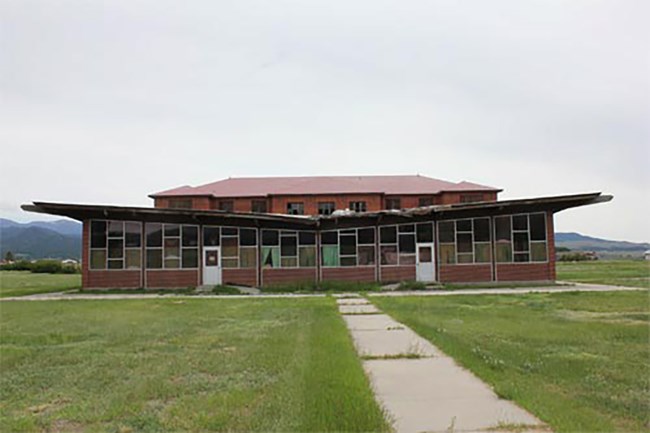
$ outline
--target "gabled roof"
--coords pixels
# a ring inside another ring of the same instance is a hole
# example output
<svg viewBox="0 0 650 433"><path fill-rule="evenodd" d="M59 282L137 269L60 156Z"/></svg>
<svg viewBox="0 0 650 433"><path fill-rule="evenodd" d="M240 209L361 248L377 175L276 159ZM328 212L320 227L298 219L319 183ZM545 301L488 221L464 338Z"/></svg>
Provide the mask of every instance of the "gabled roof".
<svg viewBox="0 0 650 433"><path fill-rule="evenodd" d="M196 187L184 186L152 194L149 197L198 196L225 197L263 197L269 195L309 195L371 193L382 193L388 195L423 194L435 194L445 191L481 191L500 192L500 189L464 181L456 183L441 180L419 175L394 175L392 176L324 176L302 177L254 177L230 178Z"/></svg>

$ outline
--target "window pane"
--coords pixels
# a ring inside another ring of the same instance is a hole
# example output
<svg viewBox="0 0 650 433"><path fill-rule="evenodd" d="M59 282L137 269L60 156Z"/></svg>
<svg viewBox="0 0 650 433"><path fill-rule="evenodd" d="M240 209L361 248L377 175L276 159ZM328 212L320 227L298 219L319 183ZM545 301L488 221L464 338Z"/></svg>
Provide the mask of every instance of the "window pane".
<svg viewBox="0 0 650 433"><path fill-rule="evenodd" d="M234 209L234 202L229 200L221 200L219 203L219 210L227 212L232 212Z"/></svg>
<svg viewBox="0 0 650 433"><path fill-rule="evenodd" d="M177 224L165 224L164 227L164 233L165 237L179 237L180 235L180 226Z"/></svg>
<svg viewBox="0 0 650 433"><path fill-rule="evenodd" d="M182 251L182 268L198 268L198 248L184 248Z"/></svg>
<svg viewBox="0 0 650 433"><path fill-rule="evenodd" d="M169 259L178 260L180 259L180 248L178 245L178 239L166 239L165 244L164 252L164 256L165 260Z"/></svg>
<svg viewBox="0 0 650 433"><path fill-rule="evenodd" d="M270 246L274 246L279 245L279 232L276 230L263 230L262 233L262 244L265 245Z"/></svg>
<svg viewBox="0 0 650 433"><path fill-rule="evenodd" d="M457 233L457 243L458 253L473 253L472 242L472 233Z"/></svg>
<svg viewBox="0 0 650 433"><path fill-rule="evenodd" d="M324 245L337 245L338 243L338 233L335 231L330 231L328 232L323 232L321 235L321 243Z"/></svg>
<svg viewBox="0 0 650 433"><path fill-rule="evenodd" d="M106 227L107 226L105 221L91 221L91 240L90 244L91 248L106 248Z"/></svg>
<svg viewBox="0 0 650 433"><path fill-rule="evenodd" d="M125 269L140 269L141 265L141 249L128 249L125 253L126 254Z"/></svg>
<svg viewBox="0 0 650 433"><path fill-rule="evenodd" d="M222 238L222 257L238 257L239 253L238 245L238 241L236 237L232 237L228 238Z"/></svg>
<svg viewBox="0 0 650 433"><path fill-rule="evenodd" d="M491 262L491 244L487 243L486 244L480 243L474 244L474 261L477 263L486 263Z"/></svg>
<svg viewBox="0 0 650 433"><path fill-rule="evenodd" d="M433 205L433 198L431 197L420 197L418 201L418 205L421 207L425 206L429 206Z"/></svg>
<svg viewBox="0 0 650 433"><path fill-rule="evenodd" d="M399 256L399 264L402 265L411 265L415 264L416 260L416 259L415 255L407 254L409 255L401 254Z"/></svg>
<svg viewBox="0 0 650 433"><path fill-rule="evenodd" d="M401 207L401 200L398 198L387 198L386 201L386 208L387 210L400 209Z"/></svg>
<svg viewBox="0 0 650 433"><path fill-rule="evenodd" d="M147 269L157 269L162 268L162 249L157 249L155 250L147 250Z"/></svg>
<svg viewBox="0 0 650 433"><path fill-rule="evenodd" d="M91 250L90 255L90 269L106 269L106 251L102 249L103 250Z"/></svg>
<svg viewBox="0 0 650 433"><path fill-rule="evenodd" d="M340 249L341 255L356 255L356 248L357 244L355 235L340 235Z"/></svg>
<svg viewBox="0 0 650 433"><path fill-rule="evenodd" d="M221 232L222 236L237 236L238 234L238 230L237 228L229 227L223 227L222 229L221 227Z"/></svg>
<svg viewBox="0 0 650 433"><path fill-rule="evenodd" d="M119 259L117 260L108 260L108 269L123 269L123 260Z"/></svg>
<svg viewBox="0 0 650 433"><path fill-rule="evenodd" d="M514 262L529 262L529 254L527 253L515 253L514 256Z"/></svg>
<svg viewBox="0 0 650 433"><path fill-rule="evenodd" d="M374 244L375 242L375 229L373 228L366 228L362 229L358 229L358 244Z"/></svg>
<svg viewBox="0 0 650 433"><path fill-rule="evenodd" d="M547 254L546 241L540 242L531 242L531 260L535 262L545 262L547 259Z"/></svg>
<svg viewBox="0 0 650 433"><path fill-rule="evenodd" d="M455 225L453 221L444 221L438 223L438 234L440 243L455 243Z"/></svg>
<svg viewBox="0 0 650 433"><path fill-rule="evenodd" d="M530 214L530 239L533 240L542 241L546 240L546 235L545 214Z"/></svg>
<svg viewBox="0 0 650 433"><path fill-rule="evenodd" d="M356 260L356 256L352 256L354 257L341 257L340 260L340 264L341 266L350 267L355 267L357 264Z"/></svg>
<svg viewBox="0 0 650 433"><path fill-rule="evenodd" d="M358 262L359 266L374 265L375 263L375 246L358 246Z"/></svg>
<svg viewBox="0 0 650 433"><path fill-rule="evenodd" d="M252 212L261 213L266 213L267 211L267 205L266 200L252 200L251 207Z"/></svg>
<svg viewBox="0 0 650 433"><path fill-rule="evenodd" d="M489 218L478 218L473 220L474 230L474 241L479 242L486 242L490 241L490 222Z"/></svg>
<svg viewBox="0 0 650 433"><path fill-rule="evenodd" d="M219 227L203 227L203 246L219 246Z"/></svg>
<svg viewBox="0 0 650 433"><path fill-rule="evenodd" d="M162 247L162 224L150 223L146 223L145 229L146 227L147 247Z"/></svg>
<svg viewBox="0 0 650 433"><path fill-rule="evenodd" d="M393 226L389 227L380 227L380 242L383 244L392 244L397 243L397 234L396 227Z"/></svg>
<svg viewBox="0 0 650 433"><path fill-rule="evenodd" d="M302 231L298 232L299 238L299 244L302 245L315 245L316 243L316 236L315 232L311 232Z"/></svg>
<svg viewBox="0 0 650 433"><path fill-rule="evenodd" d="M280 240L281 244L281 257L290 257L297 256L297 238L294 236L281 236Z"/></svg>
<svg viewBox="0 0 650 433"><path fill-rule="evenodd" d="M415 225L413 224L408 224L404 225L399 225L398 228L399 233L414 233L415 231Z"/></svg>
<svg viewBox="0 0 650 433"><path fill-rule="evenodd" d="M429 246L422 246L418 247L418 261L421 263L431 263L432 261L432 248Z"/></svg>
<svg viewBox="0 0 650 433"><path fill-rule="evenodd" d="M466 264L469 263L473 263L473 254L469 253L468 255L467 253L463 254L459 253L457 256L458 263Z"/></svg>
<svg viewBox="0 0 650 433"><path fill-rule="evenodd" d="M333 202L319 202L318 205L318 214L321 215L330 215L334 212L335 208L335 203Z"/></svg>
<svg viewBox="0 0 650 433"><path fill-rule="evenodd" d="M301 202L290 203L292 202L288 203L287 204L287 214L294 215L303 215L304 213L304 204Z"/></svg>
<svg viewBox="0 0 650 433"><path fill-rule="evenodd" d="M297 258L295 257L282 257L281 260L281 267L286 268L297 267Z"/></svg>
<svg viewBox="0 0 650 433"><path fill-rule="evenodd" d="M443 244L445 245L440 245L440 260L442 264L456 264L456 252L455 245L447 244Z"/></svg>
<svg viewBox="0 0 650 433"><path fill-rule="evenodd" d="M495 217L496 235L496 241L500 241L504 240L511 241L511 220L509 216L501 217Z"/></svg>
<svg viewBox="0 0 650 433"><path fill-rule="evenodd" d="M194 226L183 225L181 229L182 231L182 246L187 247L193 247L198 246L198 227Z"/></svg>
<svg viewBox="0 0 650 433"><path fill-rule="evenodd" d="M241 246L253 246L257 245L257 234L255 229L245 229L243 228L239 230L239 241Z"/></svg>
<svg viewBox="0 0 650 433"><path fill-rule="evenodd" d="M123 237L123 222L121 221L109 221L108 226L108 236L111 237Z"/></svg>
<svg viewBox="0 0 650 433"><path fill-rule="evenodd" d="M175 269L180 268L180 259L174 258L165 258L164 263L164 267L167 269Z"/></svg>
<svg viewBox="0 0 650 433"><path fill-rule="evenodd" d="M280 261L280 251L279 247L262 247L262 266L265 268L275 268L279 267Z"/></svg>
<svg viewBox="0 0 650 433"><path fill-rule="evenodd" d="M524 232L518 233L520 232L515 232L514 235L514 251L517 252L527 252L529 249L528 238L528 234Z"/></svg>
<svg viewBox="0 0 650 433"><path fill-rule="evenodd" d="M322 247L322 262L323 266L334 267L339 266L339 251L338 246L326 245Z"/></svg>
<svg viewBox="0 0 650 433"><path fill-rule="evenodd" d="M417 225L417 242L433 242L433 223L423 223Z"/></svg>
<svg viewBox="0 0 650 433"><path fill-rule="evenodd" d="M466 220L460 220L456 221L456 230L459 231L463 231L465 232L472 231L472 220L468 219L464 219Z"/></svg>
<svg viewBox="0 0 650 433"><path fill-rule="evenodd" d="M513 230L527 230L528 228L528 216L526 215L516 215L512 217Z"/></svg>
<svg viewBox="0 0 650 433"><path fill-rule="evenodd" d="M512 247L510 242L500 242L496 244L496 262L507 263L512 262Z"/></svg>
<svg viewBox="0 0 650 433"><path fill-rule="evenodd" d="M108 258L123 258L123 239L109 239L108 244Z"/></svg>
<svg viewBox="0 0 650 433"><path fill-rule="evenodd" d="M398 265L398 255L396 246L383 246L380 248L381 262L382 265Z"/></svg>
<svg viewBox="0 0 650 433"><path fill-rule="evenodd" d="M141 245L141 225L136 222L126 222L125 225L125 246L128 248L139 248Z"/></svg>
<svg viewBox="0 0 650 433"><path fill-rule="evenodd" d="M299 263L300 267L316 267L316 246L308 246L306 247L299 247Z"/></svg>
<svg viewBox="0 0 650 433"><path fill-rule="evenodd" d="M222 267L225 268L238 268L238 259L236 258L227 258L227 259L222 257Z"/></svg>
<svg viewBox="0 0 650 433"><path fill-rule="evenodd" d="M257 263L256 253L258 249L254 248L249 247L245 248L240 248L240 268L255 268Z"/></svg>
<svg viewBox="0 0 650 433"><path fill-rule="evenodd" d="M399 234L399 253L415 253L415 234Z"/></svg>

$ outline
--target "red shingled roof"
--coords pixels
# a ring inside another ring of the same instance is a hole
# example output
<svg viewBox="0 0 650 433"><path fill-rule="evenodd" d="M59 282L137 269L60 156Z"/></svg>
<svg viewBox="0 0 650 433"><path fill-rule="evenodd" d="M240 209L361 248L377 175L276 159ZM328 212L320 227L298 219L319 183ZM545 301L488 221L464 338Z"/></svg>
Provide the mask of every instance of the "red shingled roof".
<svg viewBox="0 0 650 433"><path fill-rule="evenodd" d="M343 194L364 193L383 193L387 195L420 194L434 194L444 191L502 191L499 189L463 181L458 183L449 182L419 175L396 175L392 176L333 176L229 178L197 187L183 186L153 194L149 197L182 196L244 197L255 197L271 195Z"/></svg>

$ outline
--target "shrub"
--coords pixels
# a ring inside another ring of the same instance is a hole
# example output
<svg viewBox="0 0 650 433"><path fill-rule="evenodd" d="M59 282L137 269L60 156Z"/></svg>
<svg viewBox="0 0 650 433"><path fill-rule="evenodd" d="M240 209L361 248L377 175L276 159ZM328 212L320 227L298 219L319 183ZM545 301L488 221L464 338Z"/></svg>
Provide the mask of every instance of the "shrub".
<svg viewBox="0 0 650 433"><path fill-rule="evenodd" d="M5 263L7 264L0 265L0 270L15 271L30 271L32 268L32 263L26 260L21 260L11 263Z"/></svg>
<svg viewBox="0 0 650 433"><path fill-rule="evenodd" d="M78 272L78 268L73 265L65 265L58 261L54 260L40 260L36 262L31 264L31 272L36 273L68 274L73 274Z"/></svg>
<svg viewBox="0 0 650 433"><path fill-rule="evenodd" d="M426 290L426 285L424 282L412 281L404 281L399 284L395 290L402 291L411 291Z"/></svg>

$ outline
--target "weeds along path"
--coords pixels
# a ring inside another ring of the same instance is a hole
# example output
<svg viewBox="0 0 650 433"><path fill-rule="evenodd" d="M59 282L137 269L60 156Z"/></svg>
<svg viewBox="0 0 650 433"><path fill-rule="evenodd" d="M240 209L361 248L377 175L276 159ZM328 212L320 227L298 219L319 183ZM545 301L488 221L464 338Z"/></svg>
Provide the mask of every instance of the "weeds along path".
<svg viewBox="0 0 650 433"><path fill-rule="evenodd" d="M410 329L379 310L366 299L359 296L350 296L337 299L339 311L342 315L352 337L358 354L363 361L363 367L371 382L376 398L386 411L398 433L422 432L480 431L503 432L509 431L548 432L548 427L535 417L509 401L500 399L489 386L468 371L462 368L433 345Z"/></svg>

